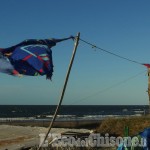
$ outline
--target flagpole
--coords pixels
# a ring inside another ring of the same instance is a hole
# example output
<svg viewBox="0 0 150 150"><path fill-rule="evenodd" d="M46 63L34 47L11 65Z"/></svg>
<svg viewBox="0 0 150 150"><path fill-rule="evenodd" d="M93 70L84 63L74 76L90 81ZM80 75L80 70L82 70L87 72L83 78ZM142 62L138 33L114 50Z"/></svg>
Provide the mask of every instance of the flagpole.
<svg viewBox="0 0 150 150"><path fill-rule="evenodd" d="M57 106L51 122L48 129L47 133L43 141L40 145L38 149L39 150L40 150L43 144L47 138L49 133L50 133L51 129L53 126L54 122L56 118L60 107L63 100L63 99L67 85L69 77L73 63L75 56L77 48L79 42L80 32L77 34L76 40L75 38L75 43L72 56L70 62L66 76L62 92L61 93L60 99L58 105Z"/></svg>

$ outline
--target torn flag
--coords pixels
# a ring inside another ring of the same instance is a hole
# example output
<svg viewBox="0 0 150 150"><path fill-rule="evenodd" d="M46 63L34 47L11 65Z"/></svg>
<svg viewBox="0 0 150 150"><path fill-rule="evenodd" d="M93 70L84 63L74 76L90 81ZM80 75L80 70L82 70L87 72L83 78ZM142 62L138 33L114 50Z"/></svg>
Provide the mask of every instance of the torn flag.
<svg viewBox="0 0 150 150"><path fill-rule="evenodd" d="M51 79L53 71L53 67L52 54L51 47L55 46L57 44L56 43L70 39L73 39L74 41L74 37L73 36L69 36L71 37L60 39L39 39L41 40L32 39L26 40L18 44L8 48L0 48L0 72L1 72L17 76L24 75L33 76L42 75L46 75L47 80L48 79Z"/></svg>
<svg viewBox="0 0 150 150"><path fill-rule="evenodd" d="M19 75L19 74L31 76L40 75L46 75L47 79L51 79L53 71L53 67L52 54L51 47L56 45L56 43L52 40L47 39L45 40L36 40L32 39L30 40L26 40L21 43L18 44L9 48L4 49L0 49L1 53L0 64L0 72L1 72L14 75Z"/></svg>

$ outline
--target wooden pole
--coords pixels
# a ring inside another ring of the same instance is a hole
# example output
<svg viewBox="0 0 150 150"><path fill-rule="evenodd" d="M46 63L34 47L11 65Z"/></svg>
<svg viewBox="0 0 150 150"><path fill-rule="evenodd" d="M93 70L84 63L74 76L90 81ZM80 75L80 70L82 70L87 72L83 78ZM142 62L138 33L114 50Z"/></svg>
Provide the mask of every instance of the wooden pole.
<svg viewBox="0 0 150 150"><path fill-rule="evenodd" d="M48 129L47 133L43 141L39 147L38 150L40 150L43 144L47 138L49 133L50 133L51 129L53 126L54 122L56 118L60 107L63 100L63 99L67 85L69 77L73 63L75 56L77 48L79 41L80 33L78 33L76 39L75 38L75 43L73 52L70 63L68 69L66 76L65 82L63 88L60 98L59 102L56 109L51 122Z"/></svg>

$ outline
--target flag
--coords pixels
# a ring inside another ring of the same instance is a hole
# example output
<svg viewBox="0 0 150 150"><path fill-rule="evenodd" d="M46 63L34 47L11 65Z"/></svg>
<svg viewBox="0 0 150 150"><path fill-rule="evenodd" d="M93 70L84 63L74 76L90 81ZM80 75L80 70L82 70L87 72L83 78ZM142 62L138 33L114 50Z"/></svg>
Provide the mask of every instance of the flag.
<svg viewBox="0 0 150 150"><path fill-rule="evenodd" d="M150 68L150 64L142 64L148 68Z"/></svg>
<svg viewBox="0 0 150 150"><path fill-rule="evenodd" d="M1 72L17 76L26 75L30 76L34 76L41 75L41 76L46 75L47 80L48 79L51 79L53 72L53 64L51 47L55 46L57 44L56 43L70 39L73 39L74 41L74 37L73 36L69 36L71 37L60 39L39 39L41 40L33 39L25 40L22 42L16 45L6 48L0 48L0 72Z"/></svg>
<svg viewBox="0 0 150 150"><path fill-rule="evenodd" d="M51 39L39 40L32 39L30 40L26 40L14 46L8 48L2 49L0 49L1 53L0 64L0 72L1 72L14 75L24 75L33 76L42 75L46 75L47 79L51 79L53 71L53 67L52 54L51 47L56 45L56 43L52 40Z"/></svg>

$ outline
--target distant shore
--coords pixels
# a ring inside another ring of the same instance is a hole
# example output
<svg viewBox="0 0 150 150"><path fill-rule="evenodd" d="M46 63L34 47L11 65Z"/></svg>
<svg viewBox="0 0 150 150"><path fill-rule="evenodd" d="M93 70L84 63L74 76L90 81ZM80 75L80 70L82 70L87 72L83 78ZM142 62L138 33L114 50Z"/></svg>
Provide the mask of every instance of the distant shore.
<svg viewBox="0 0 150 150"><path fill-rule="evenodd" d="M89 129L94 128L98 126L99 126L102 121L96 120L83 120L77 121L79 120L76 120L72 121L55 121L53 127L56 128L87 128ZM39 121L35 120L24 120L26 121L18 120L10 120L8 121L0 122L0 125L13 125L26 126L30 126L35 127L33 126L40 127L48 127L50 123L50 121L46 120Z"/></svg>

